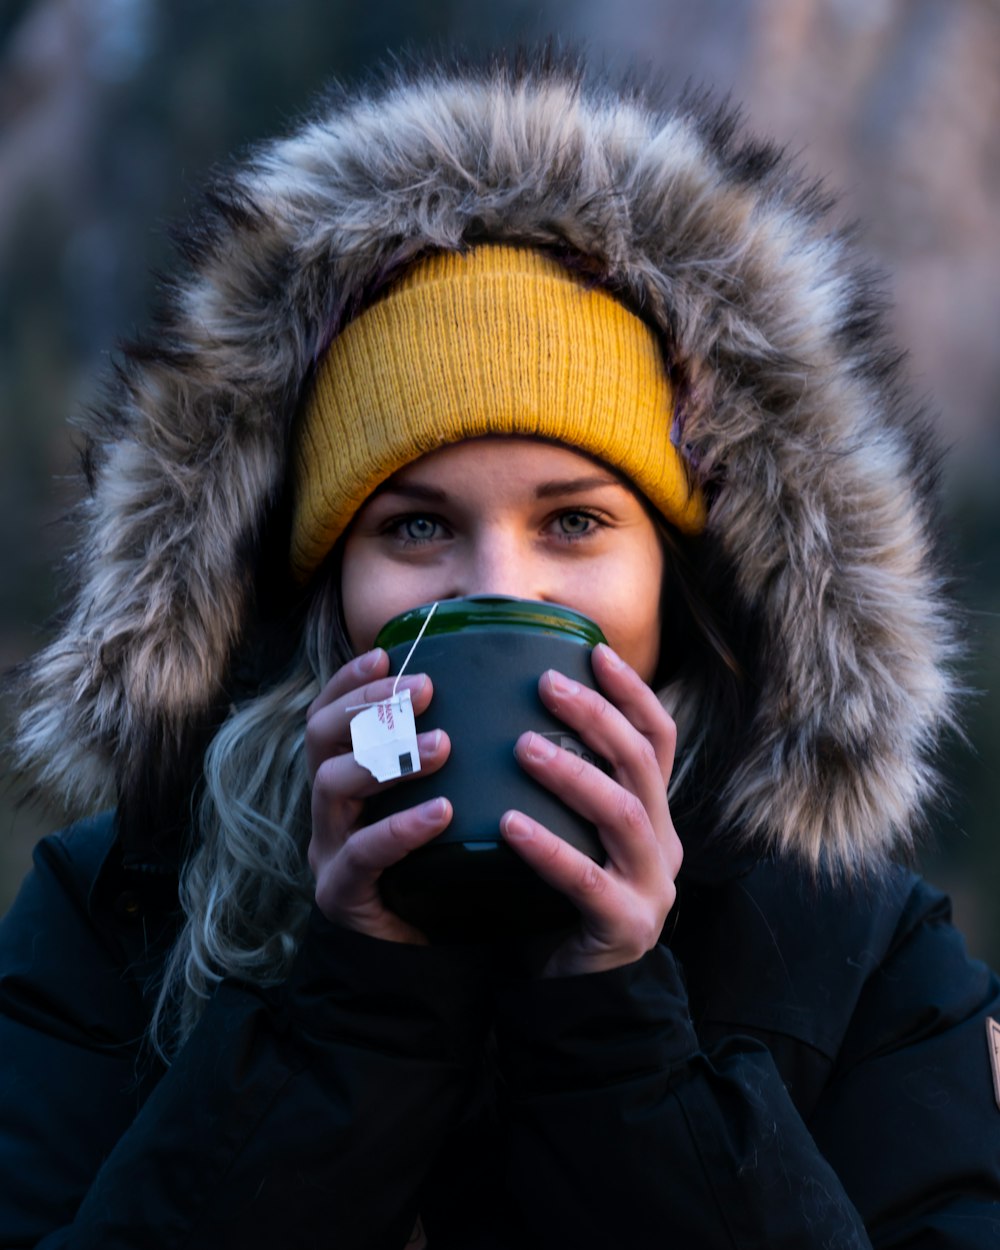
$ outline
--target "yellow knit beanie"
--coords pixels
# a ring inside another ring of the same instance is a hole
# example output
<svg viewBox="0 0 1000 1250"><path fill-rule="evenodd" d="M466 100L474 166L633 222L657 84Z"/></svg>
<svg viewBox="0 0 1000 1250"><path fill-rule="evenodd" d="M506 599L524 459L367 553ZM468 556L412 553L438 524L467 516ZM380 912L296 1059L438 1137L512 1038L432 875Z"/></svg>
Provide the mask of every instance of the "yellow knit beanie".
<svg viewBox="0 0 1000 1250"><path fill-rule="evenodd" d="M344 328L321 361L301 419L292 468L295 488L291 557L293 575L302 583L314 572L374 488L412 460L446 445L486 435L537 436L578 448L624 473L669 521L686 533L699 533L705 522L705 501L670 438L674 400L653 330L612 297L537 250L505 245L485 245L467 253L439 252L417 262L386 295Z"/></svg>

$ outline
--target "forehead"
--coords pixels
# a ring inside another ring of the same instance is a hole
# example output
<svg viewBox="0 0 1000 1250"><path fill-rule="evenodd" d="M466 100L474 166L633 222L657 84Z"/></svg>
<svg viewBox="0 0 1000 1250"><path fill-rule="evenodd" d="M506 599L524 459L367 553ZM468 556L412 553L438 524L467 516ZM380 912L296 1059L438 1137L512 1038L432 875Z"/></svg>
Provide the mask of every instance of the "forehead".
<svg viewBox="0 0 1000 1250"><path fill-rule="evenodd" d="M562 444L535 438L488 436L449 445L428 453L400 469L378 488L376 493L415 486L439 486L448 490L479 489L490 484L535 486L572 484L578 488L609 486L630 486L617 472L586 453Z"/></svg>

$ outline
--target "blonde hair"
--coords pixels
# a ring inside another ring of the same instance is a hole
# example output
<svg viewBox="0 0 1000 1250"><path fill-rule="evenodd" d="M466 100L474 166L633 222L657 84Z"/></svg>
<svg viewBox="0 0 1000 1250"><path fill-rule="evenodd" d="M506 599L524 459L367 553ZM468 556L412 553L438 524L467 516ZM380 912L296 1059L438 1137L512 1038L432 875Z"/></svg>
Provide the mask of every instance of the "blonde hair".
<svg viewBox="0 0 1000 1250"><path fill-rule="evenodd" d="M323 581L307 612L297 649L286 674L267 690L234 707L210 743L205 756L201 794L193 814L199 841L182 869L178 892L185 919L168 958L151 1024L151 1041L160 1058L168 1059L187 1038L219 982L230 976L262 986L278 984L287 976L311 906L314 885L305 858L311 831L309 782L304 753L306 710L327 680L352 654L342 626L336 592L339 577Z"/></svg>

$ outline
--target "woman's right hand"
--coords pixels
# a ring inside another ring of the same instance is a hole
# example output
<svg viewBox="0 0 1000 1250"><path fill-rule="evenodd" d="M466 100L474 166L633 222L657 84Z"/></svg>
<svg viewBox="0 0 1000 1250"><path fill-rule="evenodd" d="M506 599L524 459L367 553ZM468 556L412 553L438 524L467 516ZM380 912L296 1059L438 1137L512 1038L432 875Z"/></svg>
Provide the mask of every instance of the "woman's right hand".
<svg viewBox="0 0 1000 1250"><path fill-rule="evenodd" d="M307 859L316 880L316 905L329 920L370 936L409 943L427 943L424 934L383 906L378 883L382 872L410 852L430 841L446 827L453 816L450 802L442 797L396 813L370 825L363 825L365 800L381 788L373 775L354 761L349 724L358 706L388 698L395 679L388 676L389 662L386 651L378 648L353 659L336 672L307 711L305 743L307 765L312 788L312 832ZM417 734L422 775L439 770L450 754L450 742L444 731L438 730ZM420 674L402 677L398 686L409 689L415 716L427 709L433 692L430 677ZM404 779L388 785L406 784Z"/></svg>

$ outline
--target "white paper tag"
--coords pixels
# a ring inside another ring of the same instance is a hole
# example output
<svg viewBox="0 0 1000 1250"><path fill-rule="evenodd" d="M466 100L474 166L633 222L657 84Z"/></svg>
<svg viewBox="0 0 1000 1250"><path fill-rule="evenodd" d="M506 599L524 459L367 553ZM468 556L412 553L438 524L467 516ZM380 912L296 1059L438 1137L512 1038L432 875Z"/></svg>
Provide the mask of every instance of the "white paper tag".
<svg viewBox="0 0 1000 1250"><path fill-rule="evenodd" d="M365 768L380 782L419 772L420 766L415 725L409 689L404 688L392 697L366 707L353 717L350 723L353 753L358 764Z"/></svg>

